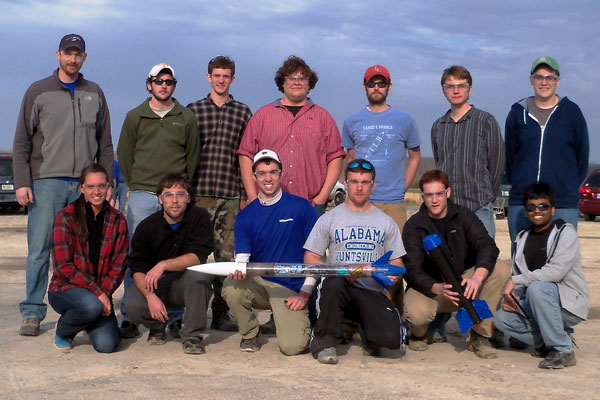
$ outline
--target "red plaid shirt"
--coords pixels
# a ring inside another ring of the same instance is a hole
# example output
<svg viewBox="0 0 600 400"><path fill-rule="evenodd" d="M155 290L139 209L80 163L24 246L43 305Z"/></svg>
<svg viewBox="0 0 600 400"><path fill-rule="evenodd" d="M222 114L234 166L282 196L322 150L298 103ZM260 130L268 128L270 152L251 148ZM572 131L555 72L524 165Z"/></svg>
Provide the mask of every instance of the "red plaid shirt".
<svg viewBox="0 0 600 400"><path fill-rule="evenodd" d="M71 204L59 211L55 219L51 243L53 267L53 275L48 292L62 292L75 287L81 287L89 290L97 296L104 293L110 298L123 280L129 243L129 238L125 216L113 207L108 206L104 215L104 219L98 267L96 272L88 257L89 251L88 244L83 249L75 236L74 224L75 222L74 205Z"/></svg>

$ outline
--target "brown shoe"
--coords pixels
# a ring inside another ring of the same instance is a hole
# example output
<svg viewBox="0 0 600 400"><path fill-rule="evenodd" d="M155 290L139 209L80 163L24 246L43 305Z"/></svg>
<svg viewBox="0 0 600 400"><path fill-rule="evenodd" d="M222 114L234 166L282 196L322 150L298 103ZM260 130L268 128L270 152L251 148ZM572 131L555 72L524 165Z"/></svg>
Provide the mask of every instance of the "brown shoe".
<svg viewBox="0 0 600 400"><path fill-rule="evenodd" d="M40 320L36 318L27 318L23 320L19 330L19 334L23 336L38 336L40 329Z"/></svg>
<svg viewBox="0 0 600 400"><path fill-rule="evenodd" d="M474 352L477 357L484 359L490 359L497 358L497 353L493 349L488 338L482 336L471 329L470 334L470 343L467 350Z"/></svg>
<svg viewBox="0 0 600 400"><path fill-rule="evenodd" d="M419 337L412 335L411 335L409 339L409 342L408 346L410 350L417 351L425 351L428 349L428 345L424 337Z"/></svg>

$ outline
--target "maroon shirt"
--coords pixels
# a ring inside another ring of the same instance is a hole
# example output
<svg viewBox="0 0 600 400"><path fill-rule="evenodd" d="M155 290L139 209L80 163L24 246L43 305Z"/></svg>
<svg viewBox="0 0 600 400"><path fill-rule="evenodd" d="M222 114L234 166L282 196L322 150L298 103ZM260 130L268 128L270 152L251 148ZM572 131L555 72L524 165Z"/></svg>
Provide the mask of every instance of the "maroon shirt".
<svg viewBox="0 0 600 400"><path fill-rule="evenodd" d="M281 182L283 190L311 201L319 194L325 181L328 163L339 157L344 157L345 153L341 146L341 137L337 126L331 115L323 108L315 104L309 99L308 103L294 116L279 100L261 107L250 119L246 128L237 154L246 156L252 159L257 152L263 149L270 149L277 153L283 165L283 171Z"/></svg>

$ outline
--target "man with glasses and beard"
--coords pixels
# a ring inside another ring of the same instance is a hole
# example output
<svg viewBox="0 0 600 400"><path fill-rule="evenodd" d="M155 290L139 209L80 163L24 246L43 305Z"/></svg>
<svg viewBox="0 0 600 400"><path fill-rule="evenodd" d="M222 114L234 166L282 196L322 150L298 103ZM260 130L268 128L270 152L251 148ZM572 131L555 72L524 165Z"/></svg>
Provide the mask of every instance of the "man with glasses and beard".
<svg viewBox="0 0 600 400"><path fill-rule="evenodd" d="M155 191L158 183L165 175L171 173L180 174L191 181L198 163L199 145L197 122L194 113L183 106L172 96L177 84L174 69L165 63L156 64L150 71L146 83L146 87L151 96L139 106L128 112L122 127L117 153L120 167L130 191L128 204L127 221L130 235L134 234L138 224L151 214L161 210ZM121 304L121 311L124 317L121 327L122 338L133 338L140 334L137 327L129 321L126 310ZM170 325L176 338L180 322L182 310L172 310ZM131 274L128 270L125 276L124 286L126 292L132 283Z"/></svg>
<svg viewBox="0 0 600 400"><path fill-rule="evenodd" d="M160 181L155 190L161 209L140 222L131 242L131 252L128 263L133 277L134 285L126 292L124 303L132 322L136 324L142 324L150 330L147 341L151 345L161 345L167 342L165 331L169 317L167 307L185 307L184 324L180 331L183 342L183 351L187 354L201 354L205 352L201 334L207 324L207 309L212 292L210 275L188 270L189 266L205 263L208 256L213 250L213 236L208 211L190 204L191 185L179 174L169 174Z"/></svg>
<svg viewBox="0 0 600 400"><path fill-rule="evenodd" d="M526 217L533 227L518 234L514 256L513 276L508 279L503 291L504 301L494 320L497 327L510 336L535 347L534 356L544 358L539 364L540 369L559 369L576 364L571 335L573 326L586 319L590 309L589 290L583 273L581 261L581 250L576 231L572 225L560 219L552 220L555 213L556 196L549 183L539 182L528 186L523 193L523 201Z"/></svg>

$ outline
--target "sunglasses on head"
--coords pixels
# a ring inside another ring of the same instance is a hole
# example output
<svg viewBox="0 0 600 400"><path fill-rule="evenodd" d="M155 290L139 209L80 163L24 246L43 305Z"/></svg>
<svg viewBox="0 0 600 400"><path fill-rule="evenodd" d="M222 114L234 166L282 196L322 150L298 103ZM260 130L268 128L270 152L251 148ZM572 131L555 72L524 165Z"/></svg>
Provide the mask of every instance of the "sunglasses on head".
<svg viewBox="0 0 600 400"><path fill-rule="evenodd" d="M525 208L528 212L533 212L537 209L539 209L541 211L547 211L551 207L549 204L545 203L541 203L537 205L530 203L526 205Z"/></svg>
<svg viewBox="0 0 600 400"><path fill-rule="evenodd" d="M168 79L156 78L158 79L153 79L152 82L157 85L160 86L164 83L168 86L170 86L174 85L177 81L174 79Z"/></svg>
<svg viewBox="0 0 600 400"><path fill-rule="evenodd" d="M361 167L369 171L373 170L373 167L371 163L367 161L360 161L362 162L357 161L353 161L348 164L348 169L350 170L355 169Z"/></svg>

